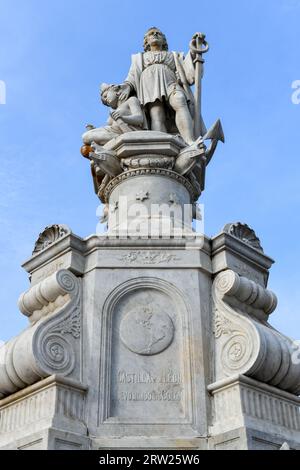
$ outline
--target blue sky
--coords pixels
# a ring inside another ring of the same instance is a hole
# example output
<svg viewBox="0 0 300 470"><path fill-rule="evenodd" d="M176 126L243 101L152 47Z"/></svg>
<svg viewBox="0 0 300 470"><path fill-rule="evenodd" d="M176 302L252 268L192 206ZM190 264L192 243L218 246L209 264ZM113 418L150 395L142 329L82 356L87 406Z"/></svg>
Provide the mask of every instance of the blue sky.
<svg viewBox="0 0 300 470"><path fill-rule="evenodd" d="M6 83L6 105L0 105L0 252L0 299L0 339L5 340L18 333L28 322L19 312L16 305L19 294L28 288L27 274L19 265L29 257L38 234L47 225L54 223L67 223L75 233L83 237L95 232L97 199L93 192L88 162L80 156L81 136L86 123L103 124L107 117L107 109L98 102L98 89L101 82L121 83L127 74L131 53L140 51L145 30L154 25L160 27L167 36L170 49L187 51L189 41L196 30L205 32L212 48L207 56L203 92L203 115L208 126L221 117L227 144L219 148L207 172L206 190L200 201L205 204L205 232L210 236L218 233L225 223L239 220L247 223L255 229L267 254L277 261L271 271L269 287L279 296L279 305L271 320L272 325L300 340L300 297L299 282L300 262L298 236L300 227L299 142L300 106L292 103L292 82L300 79L299 16L300 0L192 0L188 2L129 0L124 1L82 0L0 0L0 79Z"/></svg>

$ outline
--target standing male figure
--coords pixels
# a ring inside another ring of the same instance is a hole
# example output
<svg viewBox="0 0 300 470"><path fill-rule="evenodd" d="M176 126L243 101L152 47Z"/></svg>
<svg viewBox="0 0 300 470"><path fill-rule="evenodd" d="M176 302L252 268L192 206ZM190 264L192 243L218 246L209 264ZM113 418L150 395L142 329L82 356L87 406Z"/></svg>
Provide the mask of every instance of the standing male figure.
<svg viewBox="0 0 300 470"><path fill-rule="evenodd" d="M165 132L174 132L174 124L187 145L192 145L198 136L194 136L193 128L194 108L194 97L189 86L194 84L195 78L195 70L191 51L184 57L183 53L169 52L166 37L158 28L153 27L148 30L144 37L144 53L139 53L132 56L132 63L127 78L121 86L120 99L127 99L131 94L135 94L148 115L150 129ZM175 124L170 116L170 111L175 112Z"/></svg>

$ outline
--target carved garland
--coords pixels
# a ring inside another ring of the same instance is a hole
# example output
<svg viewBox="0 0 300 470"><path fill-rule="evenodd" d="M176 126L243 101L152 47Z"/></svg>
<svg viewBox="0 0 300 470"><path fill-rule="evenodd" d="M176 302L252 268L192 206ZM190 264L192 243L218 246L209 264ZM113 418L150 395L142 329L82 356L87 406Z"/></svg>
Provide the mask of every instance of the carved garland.
<svg viewBox="0 0 300 470"><path fill-rule="evenodd" d="M169 263L173 261L178 261L179 258L172 254L164 253L160 252L158 253L152 252L134 251L136 252L131 252L124 255L119 258L122 261L132 264L137 264L139 263L147 265L156 264Z"/></svg>

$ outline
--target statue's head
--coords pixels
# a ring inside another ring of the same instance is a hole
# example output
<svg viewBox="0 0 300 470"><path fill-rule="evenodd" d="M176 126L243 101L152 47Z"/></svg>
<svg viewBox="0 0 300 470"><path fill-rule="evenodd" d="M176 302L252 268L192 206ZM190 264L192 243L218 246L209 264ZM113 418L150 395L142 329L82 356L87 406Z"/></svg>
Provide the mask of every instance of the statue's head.
<svg viewBox="0 0 300 470"><path fill-rule="evenodd" d="M167 51L168 49L168 45L166 37L158 28L154 27L152 27L145 33L144 40L144 50L145 52L150 51L151 47L151 45L159 46L160 50L164 50Z"/></svg>
<svg viewBox="0 0 300 470"><path fill-rule="evenodd" d="M117 85L102 83L100 88L101 92L101 100L103 104L110 107L114 109L116 109L118 106L120 87Z"/></svg>

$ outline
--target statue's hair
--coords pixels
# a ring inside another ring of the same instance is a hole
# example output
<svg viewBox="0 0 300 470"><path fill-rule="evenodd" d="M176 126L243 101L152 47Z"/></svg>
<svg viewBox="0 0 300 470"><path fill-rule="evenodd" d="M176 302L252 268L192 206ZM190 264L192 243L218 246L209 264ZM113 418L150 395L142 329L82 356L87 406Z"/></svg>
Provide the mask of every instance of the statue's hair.
<svg viewBox="0 0 300 470"><path fill-rule="evenodd" d="M102 83L100 88L101 92L101 100L104 105L108 106L108 103L106 99L106 96L109 89L114 88L117 90L118 89L118 85Z"/></svg>
<svg viewBox="0 0 300 470"><path fill-rule="evenodd" d="M160 32L163 38L163 41L162 50L168 51L168 45L166 37L159 28L155 27L152 27L148 29L144 36L144 40L143 45L145 53L146 52L150 50L150 46L148 42L148 33L153 30Z"/></svg>

